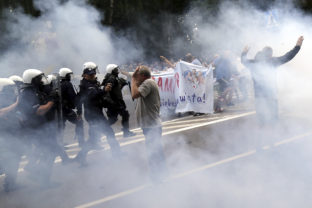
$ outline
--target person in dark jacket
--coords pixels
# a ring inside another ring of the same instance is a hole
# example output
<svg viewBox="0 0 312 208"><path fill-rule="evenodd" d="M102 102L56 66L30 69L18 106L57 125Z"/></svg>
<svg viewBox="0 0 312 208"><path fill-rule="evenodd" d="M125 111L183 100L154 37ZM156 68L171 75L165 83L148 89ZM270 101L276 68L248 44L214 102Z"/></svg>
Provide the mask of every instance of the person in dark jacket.
<svg viewBox="0 0 312 208"><path fill-rule="evenodd" d="M49 94L46 87L47 79L42 71L35 69L29 69L23 72L23 79L24 85L20 92L18 109L21 114L20 120L22 127L24 139L28 141L31 152L27 156L29 163L23 168L30 172L30 177L44 187L49 186L54 186L55 183L51 183L50 178L55 158L57 154L54 148L57 147L55 135L56 133L53 127L53 117L52 112L58 99L57 95L53 93Z"/></svg>
<svg viewBox="0 0 312 208"><path fill-rule="evenodd" d="M20 128L16 114L16 109L18 102L16 90L16 86L13 81L7 78L0 78L0 133L1 131L0 140L0 175L5 174L4 184L4 188L5 192L9 192L13 191L17 188L16 181L17 174L20 160L23 153L23 146L20 139Z"/></svg>
<svg viewBox="0 0 312 208"><path fill-rule="evenodd" d="M65 122L68 121L74 124L75 126L75 130L76 136L78 140L79 146L82 147L85 141L84 138L84 133L82 115L82 107L80 103L79 105L79 99L77 94L71 82L71 77L73 74L72 70L68 68L61 68L59 71L59 75L61 79L61 92L63 119L63 125L61 126L65 127ZM78 110L75 113L74 109Z"/></svg>
<svg viewBox="0 0 312 208"><path fill-rule="evenodd" d="M103 107L105 106L104 97L107 92L111 90L111 85L109 84L103 89L100 88L100 84L97 80L96 75L97 65L92 62L86 62L84 65L83 75L82 76L83 78L80 83L80 92L79 90L80 101L83 105L84 109L84 116L89 125L89 138L88 140L76 157L76 158L83 166L86 162L86 155L90 149L96 149L101 148L99 142L102 133L106 135L108 143L110 145L113 157L118 157L121 155L121 151L120 146L118 142L115 137L114 131L110 126L103 112Z"/></svg>
<svg viewBox="0 0 312 208"><path fill-rule="evenodd" d="M255 101L257 116L261 124L268 124L275 123L278 119L278 107L277 84L276 82L277 74L276 68L281 65L293 59L299 51L304 39L302 35L298 39L296 44L294 48L284 55L279 57L272 57L273 52L272 48L268 47L263 48L263 50L257 53L254 59L247 59L247 54L250 49L246 46L241 55L241 61L250 71L253 81L254 87Z"/></svg>
<svg viewBox="0 0 312 208"><path fill-rule="evenodd" d="M122 118L122 125L123 135L124 137L128 137L135 136L134 132L129 131L129 119L130 115L126 108L126 105L123 98L122 92L122 88L127 85L128 85L127 80L118 77L119 72L119 68L118 65L114 64L109 64L106 68L107 73L102 83L102 86L106 86L107 84L111 84L112 89L109 93L110 98L112 99L111 104L107 106L107 111L108 121L110 125L114 124L118 119L119 114Z"/></svg>

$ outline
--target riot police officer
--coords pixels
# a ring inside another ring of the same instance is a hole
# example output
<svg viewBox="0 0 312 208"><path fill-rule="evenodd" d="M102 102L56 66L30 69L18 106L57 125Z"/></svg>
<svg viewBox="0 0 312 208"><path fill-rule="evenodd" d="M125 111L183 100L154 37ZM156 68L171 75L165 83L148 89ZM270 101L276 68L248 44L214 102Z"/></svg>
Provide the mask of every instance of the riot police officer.
<svg viewBox="0 0 312 208"><path fill-rule="evenodd" d="M117 118L119 114L122 118L122 124L123 136L126 137L130 137L135 135L133 132L129 131L129 113L126 108L126 105L123 99L122 92L122 88L128 84L127 80L126 80L122 78L118 77L119 71L119 66L115 64L111 64L107 65L106 70L107 74L105 75L105 79L103 80L102 85L105 86L109 83L112 87L111 92L110 90L109 95L112 100L112 104L108 105L107 108L107 112L108 120L110 125L114 124L118 119Z"/></svg>
<svg viewBox="0 0 312 208"><path fill-rule="evenodd" d="M79 146L82 147L85 141L84 138L83 124L82 115L82 108L81 103L79 106L79 99L77 94L71 82L71 77L73 74L72 70L68 68L62 68L59 70L59 74L61 81L61 91L63 119L63 125L61 126L65 127L65 122L68 121L74 124L75 124L75 130L76 136L78 140ZM75 113L74 109L78 109Z"/></svg>
<svg viewBox="0 0 312 208"><path fill-rule="evenodd" d="M111 90L111 86L109 84L103 89L100 88L100 83L98 82L96 76L98 66L92 62L86 62L83 66L83 72L82 76L83 78L80 83L80 92L79 90L80 101L84 107L84 116L89 125L89 139L81 150L76 157L77 160L83 164L86 162L86 155L90 149L96 149L101 148L99 142L102 133L106 135L107 140L111 148L112 153L113 157L119 157L121 154L120 146L118 142L115 137L114 131L110 126L103 112L103 107L105 106L104 97L106 93Z"/></svg>
<svg viewBox="0 0 312 208"><path fill-rule="evenodd" d="M57 95L54 93L47 94L45 86L47 82L44 73L36 69L29 69L24 71L23 78L24 86L21 88L18 109L21 114L21 121L22 129L25 141L28 141L30 152L27 156L29 161L27 165L24 169L30 172L31 178L39 182L41 186L48 186L53 185L50 180L51 175L54 162L56 156L56 152L53 147L56 147L55 136L56 132L51 131L52 127L55 124L48 118L52 115L51 111L58 99Z"/></svg>
<svg viewBox="0 0 312 208"><path fill-rule="evenodd" d="M58 94L54 96L56 97L53 102L55 102L53 106L45 115L46 119L48 123L47 127L49 128L49 132L54 132L56 133L50 135L49 147L50 151L55 152L55 154L60 156L62 160L62 164L66 164L66 163L70 162L70 160L67 154L64 149L64 147L59 144L57 138L62 136L63 128L63 117L61 113L62 109L60 104L61 100L60 101L61 96L59 96L61 87L59 79L53 74L51 74L47 76L47 83L44 84L44 91L41 93L45 93L46 96L50 96L52 94Z"/></svg>
<svg viewBox="0 0 312 208"><path fill-rule="evenodd" d="M19 92L23 84L23 80L20 76L16 75L13 75L8 78L13 81L15 84L17 88L18 92Z"/></svg>
<svg viewBox="0 0 312 208"><path fill-rule="evenodd" d="M0 140L0 166L1 172L5 174L4 191L8 192L12 191L16 189L16 180L20 159L23 151L22 146L18 137L19 124L18 119L16 115L16 108L18 103L16 86L14 82L7 78L0 78L0 133L1 131Z"/></svg>

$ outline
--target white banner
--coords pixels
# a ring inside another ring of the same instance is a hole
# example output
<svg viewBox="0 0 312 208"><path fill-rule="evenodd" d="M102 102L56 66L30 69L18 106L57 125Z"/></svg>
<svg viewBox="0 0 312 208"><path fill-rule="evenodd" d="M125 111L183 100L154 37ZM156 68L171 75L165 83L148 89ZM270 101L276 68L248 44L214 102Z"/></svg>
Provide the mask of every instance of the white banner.
<svg viewBox="0 0 312 208"><path fill-rule="evenodd" d="M213 72L211 66L209 69L202 66L192 64L184 61L181 61L177 63L175 71L176 87L175 91L176 105L176 113L192 111L200 113L213 113Z"/></svg>
<svg viewBox="0 0 312 208"><path fill-rule="evenodd" d="M153 73L152 76L152 80L153 78L156 82L159 88L161 103L161 107L162 109L175 110L177 103L175 97L176 88L177 84L177 76L173 70L169 71L171 72L164 72L157 74Z"/></svg>

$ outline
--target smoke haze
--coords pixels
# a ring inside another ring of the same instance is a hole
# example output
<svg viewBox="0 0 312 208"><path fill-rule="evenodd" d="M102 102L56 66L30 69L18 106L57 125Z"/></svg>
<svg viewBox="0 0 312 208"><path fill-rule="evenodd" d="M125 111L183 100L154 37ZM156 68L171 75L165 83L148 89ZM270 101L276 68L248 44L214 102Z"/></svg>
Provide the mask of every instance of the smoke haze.
<svg viewBox="0 0 312 208"><path fill-rule="evenodd" d="M200 45L203 58L229 49L237 59L246 44L251 47L248 57L253 58L257 51L268 45L272 47L274 56L281 56L294 47L299 36L305 37L301 50L293 60L279 68L278 79L279 99L283 125L266 129L260 128L254 120L227 124L215 129L209 128L190 133L184 132L176 136L166 136L164 141L169 169L172 175L244 152L255 149L259 141L266 145L302 131L311 124L312 88L312 72L310 68L310 56L312 52L312 31L311 27L312 17L301 12L291 4L276 4L271 10L277 12L276 21L271 24L269 11L262 11L249 4L235 4L227 1L221 4L216 16L212 16L208 19L202 18L208 16L199 8L191 8L187 15L185 27L194 33L194 42ZM107 207L261 207L309 207L311 189L310 180L305 185L304 180L308 180L311 169L304 159L311 158L311 141L305 146L295 145L281 154L273 152L252 155L253 160L230 163L166 183L160 187L155 187L109 203ZM82 1L70 1L61 5L56 1L39 1L35 4L45 13L39 18L32 18L22 13L10 18L9 31L5 38L16 41L8 51L0 56L0 76L21 75L26 68L37 68L49 73L63 67L69 67L77 74L81 74L84 61L92 61L98 64L102 73L105 66L110 63L124 63L144 56L138 45L124 38L114 36L111 30L100 25L101 15L92 7L87 5ZM144 145L135 146L121 147L132 154L126 161L114 164L105 155L101 160L103 164L84 171L81 177L71 177L78 168L70 166L75 171L69 170L54 173L64 182L70 179L76 189L69 191L70 199L77 202L74 204L84 203L81 198L83 194L89 194L94 200L113 193L124 191L124 184L128 187L137 186L133 181L148 182ZM107 189L93 192L92 188L98 186L103 181L108 182ZM306 126L301 123L287 120L289 114L303 120ZM174 51L181 51L181 38L177 37ZM34 198L29 201L38 207L50 207L45 204L41 204ZM47 197L50 193L37 193ZM81 185L79 181L83 181L85 185ZM286 164L295 165L290 167Z"/></svg>
<svg viewBox="0 0 312 208"><path fill-rule="evenodd" d="M81 1L69 1L61 5L57 0L51 1L36 1L36 4L41 11L44 11L39 18L33 18L22 13L18 12L13 15L9 15L8 32L4 38L13 44L6 53L1 55L1 75L6 76L14 74L21 75L24 70L28 68L36 68L48 73L57 72L59 68L64 67L71 68L76 74L81 74L83 62L92 61L98 64L100 70L104 70L107 64L112 62L117 63L123 63L140 55L140 50L123 38L118 38L107 28L100 25L101 16L97 10Z"/></svg>

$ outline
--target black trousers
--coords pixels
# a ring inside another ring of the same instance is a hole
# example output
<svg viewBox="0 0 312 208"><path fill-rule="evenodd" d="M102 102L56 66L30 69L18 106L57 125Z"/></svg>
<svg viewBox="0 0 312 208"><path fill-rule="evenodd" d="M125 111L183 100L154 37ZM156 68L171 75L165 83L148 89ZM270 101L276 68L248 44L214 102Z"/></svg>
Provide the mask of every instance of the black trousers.
<svg viewBox="0 0 312 208"><path fill-rule="evenodd" d="M113 157L118 157L121 153L119 142L116 140L114 131L113 130L109 124L108 121L104 115L100 115L102 116L96 116L96 118L90 119L90 117L86 117L89 118L87 121L89 125L89 137L88 141L84 144L80 152L78 153L77 158L82 161L86 159L87 153L98 143L100 138L101 138L102 134L106 135L107 141L109 143Z"/></svg>
<svg viewBox="0 0 312 208"><path fill-rule="evenodd" d="M123 131L129 131L129 119L130 115L126 108L114 109L116 108L108 108L107 111L108 121L109 125L111 125L115 123L118 119L118 115L120 115L122 118L122 122Z"/></svg>
<svg viewBox="0 0 312 208"><path fill-rule="evenodd" d="M2 134L0 140L1 147L0 150L0 158L1 172L5 174L5 184L4 182L5 191L9 191L13 190L16 186L16 180L20 161L23 154L23 145L18 138L13 135L8 135Z"/></svg>
<svg viewBox="0 0 312 208"><path fill-rule="evenodd" d="M75 133L78 140L80 146L82 146L84 143L85 142L84 137L84 132L83 121L81 118L79 121L77 113L71 109L69 110L63 111L63 125L65 128L65 122L68 121L74 124L75 124Z"/></svg>

